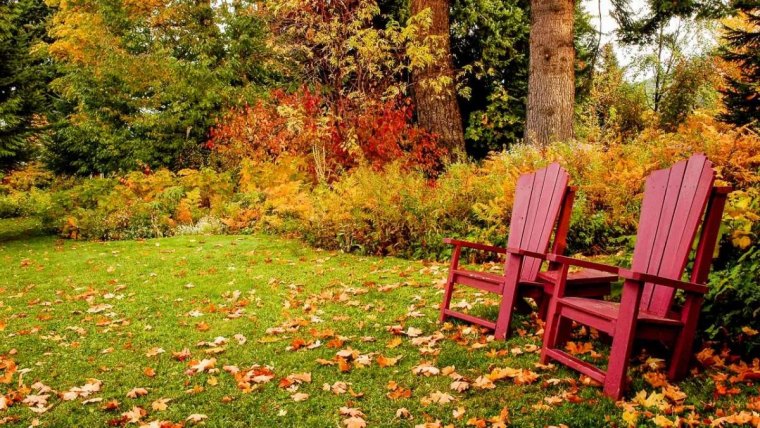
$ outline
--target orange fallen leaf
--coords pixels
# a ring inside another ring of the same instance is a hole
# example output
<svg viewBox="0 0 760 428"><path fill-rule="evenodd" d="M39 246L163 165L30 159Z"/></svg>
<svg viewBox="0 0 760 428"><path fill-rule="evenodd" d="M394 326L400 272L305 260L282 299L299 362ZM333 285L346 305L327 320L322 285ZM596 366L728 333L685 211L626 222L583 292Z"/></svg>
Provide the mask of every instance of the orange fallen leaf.
<svg viewBox="0 0 760 428"><path fill-rule="evenodd" d="M351 365L346 359L338 357L340 358L337 358L338 365L341 372L349 372L351 369Z"/></svg>
<svg viewBox="0 0 760 428"><path fill-rule="evenodd" d="M400 337L396 337L392 339L391 339L386 346L388 348L395 348L401 345L403 341L402 340Z"/></svg>
<svg viewBox="0 0 760 428"><path fill-rule="evenodd" d="M376 359L377 362L379 366L384 368L386 367L395 366L400 359L402 357L386 357L382 355L379 355Z"/></svg>
<svg viewBox="0 0 760 428"><path fill-rule="evenodd" d="M570 341L566 343L565 349L572 355L580 355L593 352L593 347L590 342L578 343Z"/></svg>

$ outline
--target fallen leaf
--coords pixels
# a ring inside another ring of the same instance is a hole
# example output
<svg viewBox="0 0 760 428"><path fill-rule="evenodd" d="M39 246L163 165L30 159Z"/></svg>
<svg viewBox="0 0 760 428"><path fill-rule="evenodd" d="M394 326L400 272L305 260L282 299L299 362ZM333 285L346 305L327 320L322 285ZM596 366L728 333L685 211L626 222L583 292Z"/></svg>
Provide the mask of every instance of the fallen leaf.
<svg viewBox="0 0 760 428"><path fill-rule="evenodd" d="M309 398L309 394L303 393L295 393L297 394L293 394L291 397L294 401L299 402L304 401Z"/></svg>
<svg viewBox="0 0 760 428"><path fill-rule="evenodd" d="M382 355L379 355L376 359L377 362L379 366L384 368L386 367L395 366L400 359L402 357L386 357Z"/></svg>
<svg viewBox="0 0 760 428"><path fill-rule="evenodd" d="M188 416L185 420L189 422L198 423L202 422L208 418L208 416L204 414L190 414L192 415Z"/></svg>
<svg viewBox="0 0 760 428"><path fill-rule="evenodd" d="M130 398L134 399L148 394L148 391L144 388L133 388L133 389L129 391L126 395L129 399Z"/></svg>
<svg viewBox="0 0 760 428"><path fill-rule="evenodd" d="M168 407L168 402L172 400L171 399L165 398L161 398L156 400L151 404L152 409L155 411L163 411L167 409Z"/></svg>

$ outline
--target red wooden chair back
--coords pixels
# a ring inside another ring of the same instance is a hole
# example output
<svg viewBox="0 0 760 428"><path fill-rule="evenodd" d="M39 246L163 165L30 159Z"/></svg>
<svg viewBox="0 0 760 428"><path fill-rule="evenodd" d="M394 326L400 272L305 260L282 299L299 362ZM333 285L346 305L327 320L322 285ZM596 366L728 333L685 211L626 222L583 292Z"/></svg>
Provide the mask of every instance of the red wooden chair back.
<svg viewBox="0 0 760 428"><path fill-rule="evenodd" d="M568 173L557 163L553 163L547 167L530 174L521 175L517 183L508 239L508 247L542 253L547 252L551 235L561 210L568 187L569 177ZM522 265L520 281L536 281L542 261L540 259L527 257Z"/></svg>
<svg viewBox="0 0 760 428"><path fill-rule="evenodd" d="M694 155L689 159L677 163L670 168L653 172L647 180L632 265L634 271L657 275L671 279L681 279L698 229L706 206L711 193L715 174L710 161L703 155ZM646 283L643 290L640 310L665 318L671 309L675 292L674 288Z"/></svg>

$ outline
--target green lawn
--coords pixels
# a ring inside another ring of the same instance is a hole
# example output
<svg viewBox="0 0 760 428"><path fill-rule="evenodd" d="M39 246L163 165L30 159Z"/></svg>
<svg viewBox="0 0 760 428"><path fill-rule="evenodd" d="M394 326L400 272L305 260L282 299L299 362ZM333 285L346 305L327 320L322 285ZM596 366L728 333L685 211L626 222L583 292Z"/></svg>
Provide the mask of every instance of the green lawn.
<svg viewBox="0 0 760 428"><path fill-rule="evenodd" d="M206 415L205 426L342 426L349 417L340 413L340 407L358 408L369 426L410 426L437 421L464 427L471 418L495 418L507 407L511 425L536 427L564 423L570 426L622 425L622 409L593 387L581 386L573 403L567 401L579 376L562 368L537 369L538 356L529 345L541 345L534 326L527 317L517 319L526 334L506 342L490 342L487 336L460 324L443 329L436 321L446 266L388 258L360 257L312 249L300 242L265 236L199 236L124 242L79 242L35 235L33 223L5 219L0 222L0 361L14 360L19 369L0 389L8 398L22 384L29 388L38 381L54 391L40 394L35 388L23 394L48 395L49 410L38 414L21 401L0 412L0 422L27 427L36 417L43 426L103 426L127 422L123 414L136 406L146 410L139 423L162 420L184 423L190 415ZM740 394L717 397L712 379L704 373L679 385L688 394L685 404L705 419L721 408L741 410L758 387L739 383ZM538 374L536 381L520 386L509 378L496 381L494 389L478 389L475 380L497 367L526 368ZM412 369L425 361L440 369L451 366L471 387L462 393L451 389L452 378L443 374L428 377L414 374ZM265 369L262 383L250 382L251 390L244 390L224 366L235 366L243 372L255 365L269 366L274 375L270 382ZM100 391L68 401L58 396L87 383L89 378L101 381ZM188 375L193 362L216 358L212 370ZM310 373L311 380L285 388L289 374ZM347 355L348 367L321 364L320 359L335 363L336 354ZM189 359L180 362L172 353L189 349ZM145 388L147 395L127 398L133 388ZM169 399L165 410L153 409L158 399ZM399 408L406 408L413 419L396 417ZM342 383L347 385L345 394L323 390L325 383L342 393ZM118 400L118 409L103 409L110 400ZM437 341L423 338L441 333L445 337ZM635 379L634 390L643 389L644 381ZM393 366L386 358L401 358ZM404 389L412 390L409 399L403 396ZM478 296L468 294L467 301L475 301Z"/></svg>

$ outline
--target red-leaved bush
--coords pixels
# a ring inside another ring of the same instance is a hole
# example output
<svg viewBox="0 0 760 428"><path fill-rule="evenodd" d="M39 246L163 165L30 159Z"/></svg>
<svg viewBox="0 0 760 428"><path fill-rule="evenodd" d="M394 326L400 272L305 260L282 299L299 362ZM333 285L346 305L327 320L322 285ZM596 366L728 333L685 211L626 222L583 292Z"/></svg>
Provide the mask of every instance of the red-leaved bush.
<svg viewBox="0 0 760 428"><path fill-rule="evenodd" d="M412 123L413 106L407 97L389 101L366 101L359 105L342 100L336 102L317 92L304 87L292 93L279 90L272 91L267 98L247 106L230 110L211 131L207 147L216 151L227 163L234 164L244 158L260 161L274 161L284 155L306 156L311 160L310 168L316 180L332 181L341 173L361 164L366 164L381 170L386 164L400 159L405 167L412 169L417 168L432 176L441 171L447 151L438 145L434 136Z"/></svg>

